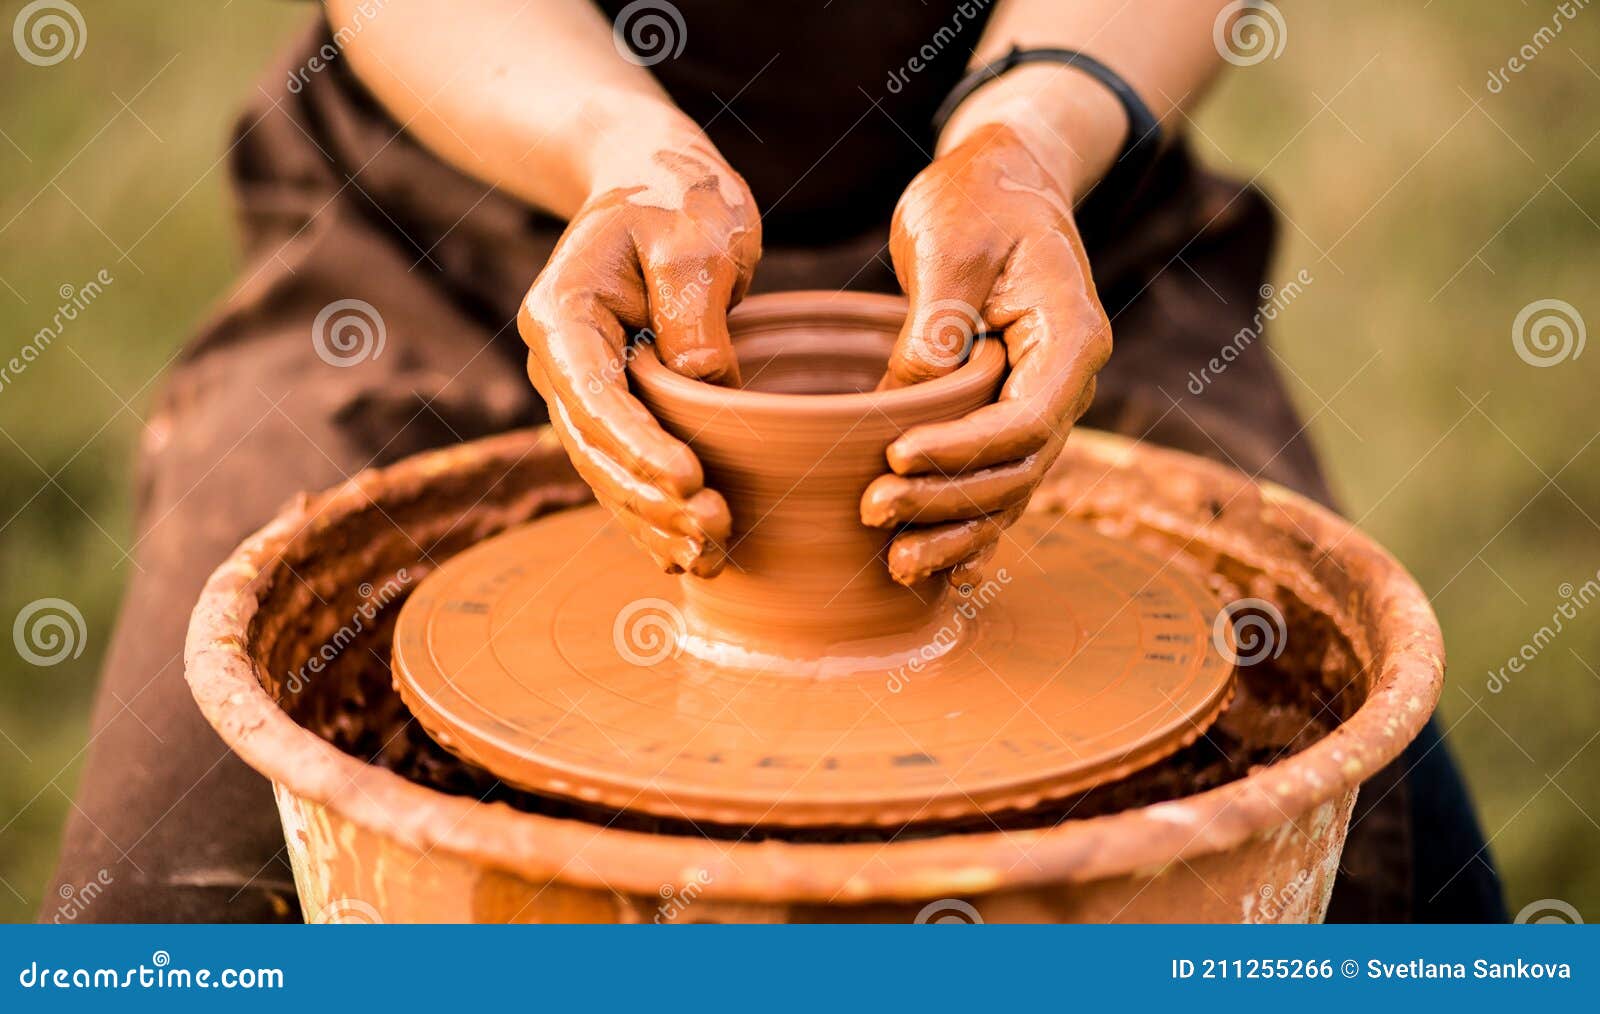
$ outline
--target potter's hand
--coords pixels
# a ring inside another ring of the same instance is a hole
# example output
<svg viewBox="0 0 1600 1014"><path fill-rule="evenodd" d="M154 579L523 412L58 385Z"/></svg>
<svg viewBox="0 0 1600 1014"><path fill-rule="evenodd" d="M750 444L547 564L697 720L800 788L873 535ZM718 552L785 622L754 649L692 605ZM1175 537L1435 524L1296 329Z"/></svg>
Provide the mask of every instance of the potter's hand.
<svg viewBox="0 0 1600 1014"><path fill-rule="evenodd" d="M860 504L863 522L879 527L909 526L890 544L889 567L895 580L908 584L945 570L954 584L968 580L1017 517L1061 450L1069 429L1090 405L1096 374L1110 354L1110 326L1098 300L1072 214L1072 189L1059 166L1046 167L1037 144L1028 144L1007 125L989 125L974 131L912 180L896 208L889 247L899 279L910 297L911 312L894 348L885 387L913 384L949 373L963 361L976 331L1001 336L1011 367L997 402L958 420L913 427L887 449L891 473L872 482Z"/></svg>
<svg viewBox="0 0 1600 1014"><path fill-rule="evenodd" d="M360 0L325 0L329 23L364 84L413 137L458 169L571 224L523 303L518 325L531 350L528 370L572 459L600 498L664 568L714 574L730 526L727 507L718 494L703 490L701 466L686 446L670 437L628 392L623 370L625 337L650 326L669 369L719 383L736 378L724 313L743 294L760 251L759 221L751 195L692 119L679 110L646 65L623 54L611 19L589 0L479 0L470 4L393 4L377 19Z"/></svg>
<svg viewBox="0 0 1600 1014"><path fill-rule="evenodd" d="M530 350L529 375L549 407L552 424L583 478L635 539L666 571L710 576L720 571L731 518L722 496L704 487L701 465L687 445L666 433L647 409L629 393L624 369L628 356L655 352L627 345L632 333L649 327L662 362L679 374L719 384L738 384L738 370L727 330L726 311L743 297L760 252L760 220L748 188L701 136L689 135L655 146L653 153L607 172L574 216L549 261L524 300L518 326Z"/></svg>

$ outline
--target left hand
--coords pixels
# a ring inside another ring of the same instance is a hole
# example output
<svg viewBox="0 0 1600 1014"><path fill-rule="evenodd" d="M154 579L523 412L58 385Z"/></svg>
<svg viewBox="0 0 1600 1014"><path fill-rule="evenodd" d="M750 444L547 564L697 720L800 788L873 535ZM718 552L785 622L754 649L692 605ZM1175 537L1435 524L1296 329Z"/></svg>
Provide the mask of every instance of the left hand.
<svg viewBox="0 0 1600 1014"><path fill-rule="evenodd" d="M887 559L893 579L909 585L943 570L954 585L971 580L1059 456L1070 428L1090 406L1096 375L1111 353L1110 324L1100 304L1072 211L1072 185L1063 177L1067 159L1052 171L1010 126L983 126L933 162L910 183L895 210L889 247L898 278L910 299L911 311L892 352L886 386L904 386L947 374L961 364L976 332L1001 336L1011 368L997 401L957 420L913 427L888 447L890 473L875 479L861 498L861 520L872 527L908 527L892 541Z"/></svg>

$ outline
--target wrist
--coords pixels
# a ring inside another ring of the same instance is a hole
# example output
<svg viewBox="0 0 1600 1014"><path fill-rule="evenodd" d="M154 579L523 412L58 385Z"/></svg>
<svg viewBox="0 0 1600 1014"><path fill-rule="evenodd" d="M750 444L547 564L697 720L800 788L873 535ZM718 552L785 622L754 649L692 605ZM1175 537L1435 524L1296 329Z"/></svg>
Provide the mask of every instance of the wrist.
<svg viewBox="0 0 1600 1014"><path fill-rule="evenodd" d="M697 124L663 96L618 95L591 97L580 120L585 125L574 160L575 171L587 199L618 187L637 186L642 167L653 166L661 152L694 153L700 161L707 164L711 173L737 178Z"/></svg>
<svg viewBox="0 0 1600 1014"><path fill-rule="evenodd" d="M1115 95L1099 81L1076 69L1063 65L1032 64L1015 68L982 86L957 108L938 139L937 154L944 154L986 127L998 125L1011 128L1042 166L1054 174L1074 200L1080 199L1110 170L1123 146L1128 129L1127 116Z"/></svg>

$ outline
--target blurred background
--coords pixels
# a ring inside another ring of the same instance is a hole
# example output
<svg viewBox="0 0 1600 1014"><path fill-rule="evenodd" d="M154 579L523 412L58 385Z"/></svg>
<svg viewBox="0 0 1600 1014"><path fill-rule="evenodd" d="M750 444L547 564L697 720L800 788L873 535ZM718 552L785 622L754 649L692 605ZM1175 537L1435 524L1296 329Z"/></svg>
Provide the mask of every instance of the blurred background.
<svg viewBox="0 0 1600 1014"><path fill-rule="evenodd" d="M1600 15L1583 3L1451 4L1406 0L1346 0L1338 5L1283 1L1279 48L1232 70L1188 125L1210 164L1262 182L1284 218L1274 284L1305 283L1269 330L1347 512L1402 559L1435 601L1451 662L1439 718L1473 788L1513 912L1548 898L1600 916L1600 477L1600 348L1576 355L1584 318L1600 329ZM85 618L81 654L42 666L0 641L0 919L26 920L38 909L80 768L97 669L132 562L130 465L146 407L166 365L229 281L236 263L221 162L234 113L274 49L312 14L309 5L265 2L141 5L82 1L88 40L80 57L40 68L0 48L0 366L97 280L101 290L22 373L0 376L0 627L43 597L68 600ZM1551 313L1567 324L1567 345L1513 341ZM11 26L24 4L6 1L0 25Z"/></svg>

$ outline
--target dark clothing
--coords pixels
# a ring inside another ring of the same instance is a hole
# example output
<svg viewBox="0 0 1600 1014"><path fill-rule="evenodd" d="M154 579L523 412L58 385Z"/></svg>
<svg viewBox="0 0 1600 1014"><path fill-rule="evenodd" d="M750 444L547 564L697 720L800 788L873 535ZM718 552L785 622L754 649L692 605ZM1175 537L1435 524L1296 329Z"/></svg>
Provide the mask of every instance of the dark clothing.
<svg viewBox="0 0 1600 1014"><path fill-rule="evenodd" d="M845 236L874 221L887 220L906 182L929 161L935 145L931 122L938 105L961 77L992 9L993 0L911 3L792 0L781 5L720 0L674 0L681 27L653 3L620 20L631 0L601 0L599 5L676 103L704 128L716 147L747 181L763 217L763 234L768 242L816 242Z"/></svg>
<svg viewBox="0 0 1600 1014"><path fill-rule="evenodd" d="M182 677L182 647L189 612L209 571L290 497L421 450L542 422L546 412L525 377L515 311L558 238L561 224L447 167L399 129L337 59L296 91L284 82L327 37L320 29L287 53L240 121L230 163L247 255L239 283L173 368L148 425L138 467L138 563L107 660L88 758L58 872L58 885L84 883L106 868L113 880L82 919L120 921L296 919L298 910L269 784L229 753L198 713ZM1118 345L1085 423L1213 457L1327 503L1332 498L1265 344L1255 340L1197 396L1188 381L1252 320L1273 244L1273 215L1258 190L1200 172L1180 145L1169 150L1117 240L1090 249ZM911 29L868 18L874 35L831 26L825 64L807 31L768 15L800 39L792 51L815 66L749 84L736 111L773 144L737 144L732 112L717 118L707 96L731 100L750 68L717 72L718 60L753 60L737 37L723 50L712 27L690 23L689 59L655 68L766 200L816 220L814 235L772 228L753 291L803 288L896 291L886 246L888 212L918 159L880 144L896 128L872 105L848 157L807 169L849 125L829 121L848 97L842 82L882 81L901 61ZM1330 914L1334 919L1493 918L1502 915L1492 870L1472 861L1436 903L1428 897L1482 842L1443 746L1412 770L1394 765L1364 787ZM386 324L383 354L341 367L320 359L311 339L314 319L329 303L356 298L372 304ZM916 82L914 131L963 54ZM796 118L826 89L828 116ZM707 3L679 3L691 15Z"/></svg>

